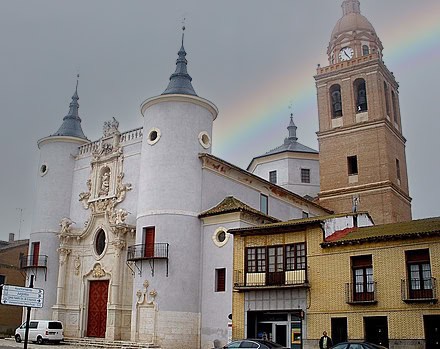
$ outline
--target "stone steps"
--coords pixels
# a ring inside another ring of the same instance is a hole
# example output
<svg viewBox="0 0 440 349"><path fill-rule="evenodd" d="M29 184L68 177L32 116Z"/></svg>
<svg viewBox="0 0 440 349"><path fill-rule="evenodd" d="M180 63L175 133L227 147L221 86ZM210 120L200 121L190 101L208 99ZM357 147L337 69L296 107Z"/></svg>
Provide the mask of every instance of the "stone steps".
<svg viewBox="0 0 440 349"><path fill-rule="evenodd" d="M160 349L160 347L156 345L147 343L140 343L128 341L123 341L117 340L113 341L104 339L90 338L65 338L64 343L74 346L81 347L113 349L149 349L151 348Z"/></svg>

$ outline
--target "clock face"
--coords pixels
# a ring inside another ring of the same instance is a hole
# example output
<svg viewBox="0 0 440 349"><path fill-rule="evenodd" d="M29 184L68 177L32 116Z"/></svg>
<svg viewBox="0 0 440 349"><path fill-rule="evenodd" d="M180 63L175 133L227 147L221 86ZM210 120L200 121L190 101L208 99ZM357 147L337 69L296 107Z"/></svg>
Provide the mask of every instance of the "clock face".
<svg viewBox="0 0 440 349"><path fill-rule="evenodd" d="M342 48L339 53L339 56L340 60L344 61L349 60L353 57L354 52L352 48L347 46L347 47Z"/></svg>

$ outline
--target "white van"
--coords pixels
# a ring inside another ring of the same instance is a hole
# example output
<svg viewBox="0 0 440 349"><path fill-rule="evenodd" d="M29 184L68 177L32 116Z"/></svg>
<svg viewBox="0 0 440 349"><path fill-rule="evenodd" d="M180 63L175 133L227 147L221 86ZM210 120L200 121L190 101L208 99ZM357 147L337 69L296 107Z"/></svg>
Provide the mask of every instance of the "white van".
<svg viewBox="0 0 440 349"><path fill-rule="evenodd" d="M38 344L42 344L45 342L53 342L58 343L64 339L63 330L63 326L62 322L58 321L44 320L31 320L29 324L29 328L28 341L37 342ZM20 342L25 339L26 322L16 329L15 334L15 338L16 342Z"/></svg>

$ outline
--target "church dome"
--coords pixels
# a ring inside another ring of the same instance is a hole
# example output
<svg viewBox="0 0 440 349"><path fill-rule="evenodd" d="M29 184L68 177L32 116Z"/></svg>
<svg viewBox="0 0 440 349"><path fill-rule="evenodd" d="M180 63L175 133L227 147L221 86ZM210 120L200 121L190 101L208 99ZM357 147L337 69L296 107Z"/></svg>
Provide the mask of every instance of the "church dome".
<svg viewBox="0 0 440 349"><path fill-rule="evenodd" d="M343 0L342 5L343 16L337 22L333 29L327 51L328 55L329 63L332 64L374 53L378 54L381 59L383 46L374 28L367 18L362 15L360 9L360 0Z"/></svg>
<svg viewBox="0 0 440 349"><path fill-rule="evenodd" d="M352 12L345 15L338 20L332 32L331 36L332 40L341 34L354 31L367 31L371 33L376 34L375 30L371 23L364 16L359 13Z"/></svg>

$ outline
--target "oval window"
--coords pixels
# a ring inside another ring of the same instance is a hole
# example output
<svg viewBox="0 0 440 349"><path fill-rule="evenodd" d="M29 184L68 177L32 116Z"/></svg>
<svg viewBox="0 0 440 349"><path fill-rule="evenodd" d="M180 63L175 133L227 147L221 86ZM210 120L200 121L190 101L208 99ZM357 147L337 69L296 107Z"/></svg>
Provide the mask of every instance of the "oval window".
<svg viewBox="0 0 440 349"><path fill-rule="evenodd" d="M41 176L43 176L48 172L48 168L47 163L46 165L45 163L40 166L40 171L39 171Z"/></svg>
<svg viewBox="0 0 440 349"><path fill-rule="evenodd" d="M97 254L97 255L101 255L104 251L106 242L106 238L105 233L102 229L97 233L95 241L95 250Z"/></svg>

